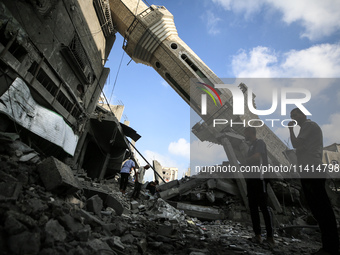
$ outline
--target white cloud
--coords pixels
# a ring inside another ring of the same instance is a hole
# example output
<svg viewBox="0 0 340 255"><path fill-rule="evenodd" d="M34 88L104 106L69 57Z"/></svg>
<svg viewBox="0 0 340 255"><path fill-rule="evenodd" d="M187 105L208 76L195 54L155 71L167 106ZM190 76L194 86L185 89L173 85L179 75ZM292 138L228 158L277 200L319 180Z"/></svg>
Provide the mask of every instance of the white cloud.
<svg viewBox="0 0 340 255"><path fill-rule="evenodd" d="M217 26L220 21L222 21L222 19L218 18L212 11L208 10L201 16L201 17L206 24L206 27L208 31L208 34L215 35L220 33L220 31Z"/></svg>
<svg viewBox="0 0 340 255"><path fill-rule="evenodd" d="M196 140L191 143L191 149L190 153L191 159L191 165L204 166L209 165L220 164L224 161L228 160L224 150L222 146L220 145L214 144L210 144L212 143L206 141L202 142Z"/></svg>
<svg viewBox="0 0 340 255"><path fill-rule="evenodd" d="M252 49L248 52L242 50L232 58L232 68L235 76L240 77L264 78L265 77L300 77L304 78L309 77L324 77L322 78L336 77L340 77L340 44L319 44L303 50L292 50L286 53L280 54L266 47L259 46Z"/></svg>
<svg viewBox="0 0 340 255"><path fill-rule="evenodd" d="M304 31L300 36L309 38L311 40L319 39L332 34L340 29L340 1L336 0L325 0L321 1L317 0L287 0L283 1L271 0L244 0L240 1L236 0L212 0L212 2L219 4L225 9L237 13L244 13L246 18L247 18L264 10L268 12L273 10L278 11L282 14L281 18L284 23L290 24L297 22L304 27Z"/></svg>
<svg viewBox="0 0 340 255"><path fill-rule="evenodd" d="M237 55L233 56L232 61L232 68L234 73L236 77L247 77L256 78L275 77L276 67L272 64L276 64L278 62L277 55L275 52L266 47L259 46L254 48L247 53L245 50L241 50Z"/></svg>
<svg viewBox="0 0 340 255"><path fill-rule="evenodd" d="M328 124L321 125L321 128L323 132L324 140L325 144L323 145L326 146L335 143L340 143L340 134L339 130L340 124L340 113L335 113L330 116L330 123Z"/></svg>
<svg viewBox="0 0 340 255"><path fill-rule="evenodd" d="M232 62L232 69L236 77L266 78L273 77L282 78L286 77L303 78L331 78L340 77L340 44L319 44L303 50L292 50L286 53L278 53L266 47L256 47L248 51L243 50L233 57ZM312 94L313 98L317 98L320 100L327 100L321 92L333 85L334 87L334 81L331 79L313 79L312 83L307 79L294 79L283 85L286 87L295 87L297 83L299 88L307 88ZM281 79L271 80L252 79L252 87L257 89L258 93L254 91L257 96L256 103L271 103L272 96L271 95L273 87L282 87L282 82L288 82Z"/></svg>
<svg viewBox="0 0 340 255"><path fill-rule="evenodd" d="M184 138L180 138L177 142L172 142L169 144L168 151L172 154L182 156L189 159L190 157L190 143L185 140Z"/></svg>

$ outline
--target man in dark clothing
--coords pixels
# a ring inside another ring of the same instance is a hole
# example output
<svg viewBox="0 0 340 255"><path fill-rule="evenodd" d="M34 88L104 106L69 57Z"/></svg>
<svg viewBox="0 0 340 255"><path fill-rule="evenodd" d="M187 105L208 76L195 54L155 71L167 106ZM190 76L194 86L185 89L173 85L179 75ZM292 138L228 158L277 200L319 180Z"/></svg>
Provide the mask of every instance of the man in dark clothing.
<svg viewBox="0 0 340 255"><path fill-rule="evenodd" d="M321 233L322 247L318 252L313 253L317 255L328 254L334 255L339 254L339 240L336 219L329 199L325 189L325 178L320 178L320 173L310 173L312 171L306 171L300 174L302 187L306 200L314 217L318 222ZM298 108L296 108L291 111L291 119L295 120L301 128L297 137L295 136L293 128L296 123L293 121L289 123L290 138L293 146L296 150L297 160L298 165L296 169L304 171L307 167L310 170L313 168L322 167L322 162L323 140L322 131L318 125L318 124L308 119L304 113Z"/></svg>
<svg viewBox="0 0 340 255"><path fill-rule="evenodd" d="M155 181L149 182L146 187L146 190L147 188L150 192L152 196L153 195L155 194L157 190L156 187L159 183L159 181L157 180Z"/></svg>
<svg viewBox="0 0 340 255"><path fill-rule="evenodd" d="M250 176L254 178L247 178L247 192L248 200L253 228L255 235L255 242L262 243L260 220L258 208L260 207L261 211L263 215L266 227L267 235L267 243L273 246L275 243L273 236L273 220L271 211L267 204L267 191L266 182L261 174L262 173L255 173L255 176ZM266 145L263 140L257 139L256 134L256 129L253 127L247 127L244 132L246 141L250 142L250 144L246 161L247 166L257 167L259 170L261 165L268 165L267 152Z"/></svg>

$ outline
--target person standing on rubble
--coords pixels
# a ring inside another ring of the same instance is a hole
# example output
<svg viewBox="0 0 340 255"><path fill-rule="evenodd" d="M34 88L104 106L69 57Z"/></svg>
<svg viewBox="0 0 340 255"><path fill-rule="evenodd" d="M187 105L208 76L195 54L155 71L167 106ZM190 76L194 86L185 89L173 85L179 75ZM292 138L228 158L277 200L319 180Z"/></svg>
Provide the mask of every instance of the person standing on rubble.
<svg viewBox="0 0 340 255"><path fill-rule="evenodd" d="M260 217L258 208L260 208L262 212L265 223L267 234L267 243L274 247L275 243L273 236L273 220L272 213L267 203L267 184L260 172L255 175L250 178L246 179L247 185L247 193L250 212L253 228L255 234L254 241L261 244L263 241L261 236L261 232ZM257 139L256 135L256 131L255 127L246 127L244 132L245 138L250 144L246 160L247 166L258 167L259 171L261 165L268 165L268 162L266 145L263 140Z"/></svg>
<svg viewBox="0 0 340 255"><path fill-rule="evenodd" d="M135 167L135 163L131 158L124 162L120 172L121 176L120 181L120 190L124 195L125 193L128 182L128 179L133 169L134 171Z"/></svg>
<svg viewBox="0 0 340 255"><path fill-rule="evenodd" d="M139 168L137 172L135 170L135 186L133 192L131 196L131 198L136 199L138 199L141 190L141 186L142 186L145 173L145 171L149 169L150 167L150 165L146 165L143 167L144 166L139 167Z"/></svg>
<svg viewBox="0 0 340 255"><path fill-rule="evenodd" d="M325 254L338 255L339 253L339 239L336 220L330 201L325 188L325 176L314 176L315 178L311 178L311 172L306 170L317 169L317 167L322 167L323 145L323 138L322 131L318 124L308 119L304 113L298 108L294 108L290 114L292 121L288 123L291 142L296 151L298 169L302 169L303 173L300 176L301 185L308 205L314 217L317 221L321 232L322 248L314 254L319 255ZM297 138L294 132L295 120L301 128Z"/></svg>

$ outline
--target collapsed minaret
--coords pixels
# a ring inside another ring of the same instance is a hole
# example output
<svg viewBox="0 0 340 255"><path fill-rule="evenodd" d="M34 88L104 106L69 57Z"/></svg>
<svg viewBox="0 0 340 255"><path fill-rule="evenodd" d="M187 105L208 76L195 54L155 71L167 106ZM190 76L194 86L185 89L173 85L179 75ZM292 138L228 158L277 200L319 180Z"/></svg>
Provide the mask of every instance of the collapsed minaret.
<svg viewBox="0 0 340 255"><path fill-rule="evenodd" d="M201 97L201 91L197 90L197 92L190 91L190 80L195 79L211 86L223 83L205 63L192 51L188 45L179 38L174 22L173 16L165 7L152 5L149 7L141 1L137 0L110 0L112 18L117 30L124 38L123 50L137 63L141 63L153 67L169 84L192 108L197 113L203 118L205 124L198 124L194 126L193 131L200 140L207 140L216 143L223 144L220 139L213 134L208 138L206 134L206 129L201 133L202 128L211 126L212 117L217 116L220 118L231 119L240 122L246 119L257 119L260 117L250 112L246 106L244 115L233 115L232 108L232 95L228 89L216 89L224 105L221 107L216 106L213 102L208 100L207 105L213 114L201 115L201 108L200 103ZM282 152L288 149L284 143L265 125L258 129L258 137L263 139L266 143L268 148L268 155L272 164L277 165L281 164L286 165L288 162ZM240 142L231 143L239 161L242 162L244 155L240 147ZM244 126L232 127L237 133L243 135ZM245 93L247 88L243 83L239 88Z"/></svg>

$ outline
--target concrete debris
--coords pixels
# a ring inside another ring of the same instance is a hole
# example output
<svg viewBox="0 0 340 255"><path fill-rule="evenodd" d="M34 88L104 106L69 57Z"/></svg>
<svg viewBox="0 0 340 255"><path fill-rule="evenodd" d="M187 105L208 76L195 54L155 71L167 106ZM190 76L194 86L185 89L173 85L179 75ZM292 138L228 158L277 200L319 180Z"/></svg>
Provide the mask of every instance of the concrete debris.
<svg viewBox="0 0 340 255"><path fill-rule="evenodd" d="M222 212L218 209L210 207L204 206L195 205L182 203L177 203L177 209L182 210L188 215L192 217L194 217L206 220L211 220L224 219L224 217L223 212Z"/></svg>
<svg viewBox="0 0 340 255"><path fill-rule="evenodd" d="M87 210L94 213L98 216L100 216L102 208L103 208L103 200L97 195L95 195L91 197L87 200L87 204L86 206Z"/></svg>
<svg viewBox="0 0 340 255"><path fill-rule="evenodd" d="M57 159L53 157L49 157L39 164L37 169L44 184L47 190L52 191L59 194L70 194L74 193L80 189L81 189L80 185L78 181L74 176L71 168Z"/></svg>
<svg viewBox="0 0 340 255"><path fill-rule="evenodd" d="M176 189L178 193L169 200L148 196L144 189L140 200L131 200L129 196L134 186L129 186L124 196L119 191L119 182L114 179L103 182L96 182L83 175L82 180L78 187L83 187L78 191L72 186L72 195L65 196L64 182L49 192L48 186L40 177L43 163L38 165L31 162L20 162L17 156L9 157L0 153L0 187L1 191L0 230L0 249L2 254L171 254L221 254L221 250L226 254L308 254L320 248L320 239L313 219L299 203L299 186L279 182L273 185L273 193L283 194L282 198L286 202L283 214L275 213L275 222L281 223L276 225L275 238L277 245L274 249L265 244L261 245L251 242L253 233L248 212L237 194L237 184L231 180L195 179L185 178L163 187L161 193ZM56 171L60 174L68 168L50 158L51 166L46 166L44 171ZM340 213L339 208L334 208L338 218Z"/></svg>

